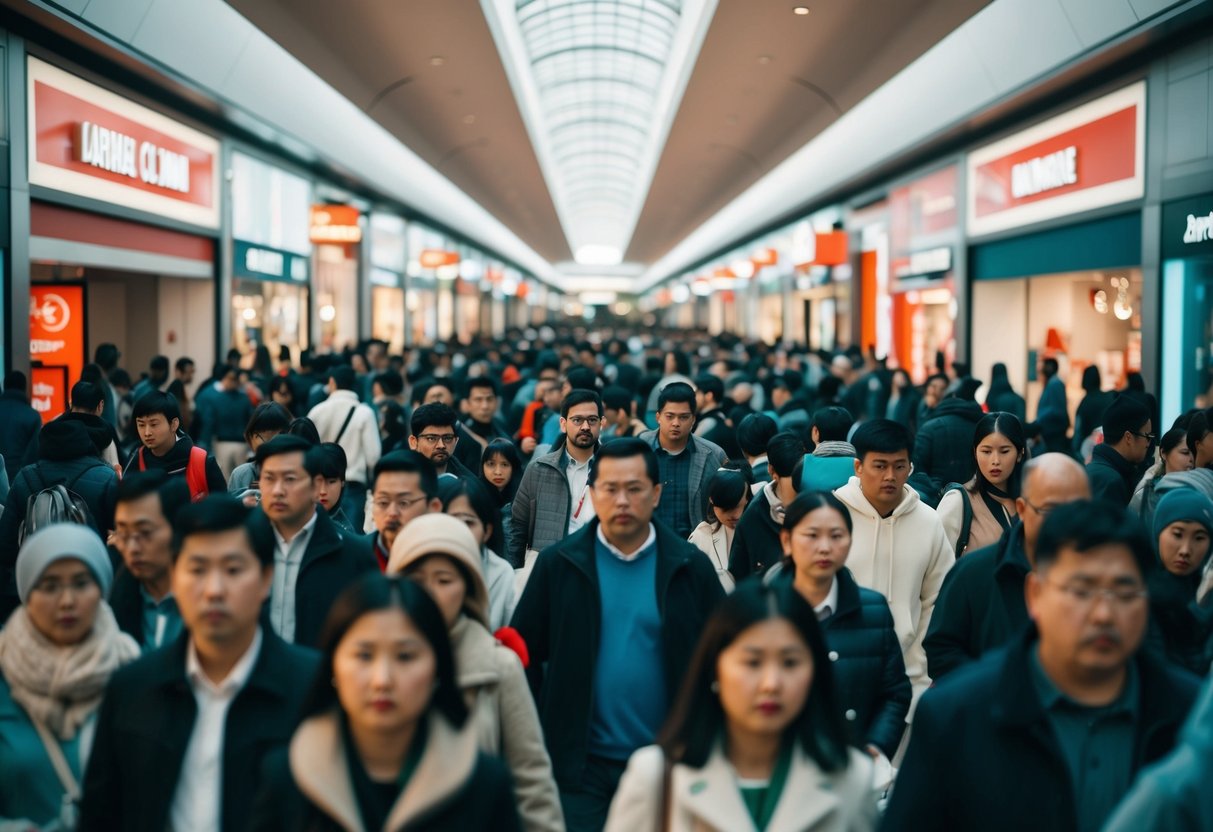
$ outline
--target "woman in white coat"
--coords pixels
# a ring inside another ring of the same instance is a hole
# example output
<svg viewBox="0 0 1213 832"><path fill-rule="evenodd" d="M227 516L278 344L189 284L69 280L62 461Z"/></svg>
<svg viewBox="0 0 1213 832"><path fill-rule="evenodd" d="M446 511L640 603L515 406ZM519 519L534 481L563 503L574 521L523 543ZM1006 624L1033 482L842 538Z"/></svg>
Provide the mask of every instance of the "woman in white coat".
<svg viewBox="0 0 1213 832"><path fill-rule="evenodd" d="M656 745L640 749L631 758L611 806L605 832L709 831L730 832L847 832L873 829L877 815L872 787L873 763L869 756L846 745L846 728L836 707L830 663L813 609L789 586L745 582L721 604L706 625L676 703Z"/></svg>
<svg viewBox="0 0 1213 832"><path fill-rule="evenodd" d="M691 532L688 541L710 558L725 592L732 592L736 582L728 569L729 558L735 530L742 515L749 504L751 495L749 483L742 471L721 467L713 476L709 483L709 500L708 517Z"/></svg>

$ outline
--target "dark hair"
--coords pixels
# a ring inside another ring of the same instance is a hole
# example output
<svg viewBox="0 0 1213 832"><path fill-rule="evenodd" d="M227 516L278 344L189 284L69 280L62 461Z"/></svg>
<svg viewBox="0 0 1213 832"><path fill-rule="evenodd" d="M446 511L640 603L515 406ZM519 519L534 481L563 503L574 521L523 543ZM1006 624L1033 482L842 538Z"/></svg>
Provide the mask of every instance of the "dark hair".
<svg viewBox="0 0 1213 832"><path fill-rule="evenodd" d="M794 395L798 393L803 386L803 377L799 372L792 370L785 370L782 374L773 378L771 383L772 390L776 388L782 388Z"/></svg>
<svg viewBox="0 0 1213 832"><path fill-rule="evenodd" d="M825 401L831 401L836 399L842 388L843 384L842 380L836 376L832 375L826 375L818 384L818 399Z"/></svg>
<svg viewBox="0 0 1213 832"><path fill-rule="evenodd" d="M188 357L182 357L176 361L174 366L177 372L184 372L190 367L195 365L195 361Z"/></svg>
<svg viewBox="0 0 1213 832"><path fill-rule="evenodd" d="M291 421L286 430L287 435L295 436L303 439L313 445L320 443L320 438L318 430L312 420L307 417L297 417Z"/></svg>
<svg viewBox="0 0 1213 832"><path fill-rule="evenodd" d="M767 445L768 464L772 472L781 478L792 477L797 462L801 461L806 453L806 447L802 437L797 433L790 431L782 431L771 438Z"/></svg>
<svg viewBox="0 0 1213 832"><path fill-rule="evenodd" d="M1059 364L1056 358L1049 357L1042 360L1042 368L1045 375L1054 376L1059 372Z"/></svg>
<svg viewBox="0 0 1213 832"><path fill-rule="evenodd" d="M778 433L778 426L774 419L765 413L753 413L744 417L737 426L737 439L742 452L747 456L757 457L766 453L766 448L771 438Z"/></svg>
<svg viewBox="0 0 1213 832"><path fill-rule="evenodd" d="M450 503L462 496L466 497L472 509L485 526L491 527L490 539L485 545L494 553L500 555L505 552L505 539L501 511L490 493L490 489L476 479L444 477L439 482L437 495L444 513L448 512Z"/></svg>
<svg viewBox="0 0 1213 832"><path fill-rule="evenodd" d="M671 382L661 389L657 402L657 412L662 412L668 403L685 403L689 405L692 415L696 413L695 391L690 385L683 382Z"/></svg>
<svg viewBox="0 0 1213 832"><path fill-rule="evenodd" d="M836 511L841 515L848 532L853 534L853 522L849 509L831 491L807 491L799 494L785 509L785 517L782 529L791 532L807 515L820 508L828 508Z"/></svg>
<svg viewBox="0 0 1213 832"><path fill-rule="evenodd" d="M1153 544L1137 516L1119 505L1102 501L1081 500L1057 506L1046 516L1037 539L1035 557L1035 571L1045 572L1058 558L1063 549L1069 548L1081 553L1106 545L1124 545L1130 549L1143 578L1149 574L1154 561Z"/></svg>
<svg viewBox="0 0 1213 832"><path fill-rule="evenodd" d="M635 398L631 392L622 386L615 385L606 387L602 392L602 400L605 409L626 410L630 415L631 411L631 406Z"/></svg>
<svg viewBox="0 0 1213 832"><path fill-rule="evenodd" d="M490 441L482 453L479 473L481 480L491 495L495 497L499 508L512 503L523 474L523 463L519 450L511 440L499 438ZM498 456L504 458L511 466L511 476L504 489L499 489L490 483L484 473L484 464L492 458Z"/></svg>
<svg viewBox="0 0 1213 832"><path fill-rule="evenodd" d="M708 484L708 498L709 502L706 520L718 528L720 524L714 513L714 509L731 510L743 502L749 502L751 493L751 484L744 472L734 468L722 467L714 473Z"/></svg>
<svg viewBox="0 0 1213 832"><path fill-rule="evenodd" d="M595 404L600 418L602 417L604 409L602 400L596 391L581 389L574 389L561 401L560 414L562 418L567 416L572 407L589 403Z"/></svg>
<svg viewBox="0 0 1213 832"><path fill-rule="evenodd" d="M348 458L344 448L337 443L320 443L309 448L305 456L305 468L311 477L321 476L326 479L338 479L345 483L348 464Z"/></svg>
<svg viewBox="0 0 1213 832"><path fill-rule="evenodd" d="M718 404L724 399L724 386L722 380L713 375L707 374L702 374L695 379L695 385L701 393L710 394Z"/></svg>
<svg viewBox="0 0 1213 832"><path fill-rule="evenodd" d="M415 409L411 418L410 428L412 436L419 436L427 427L449 427L454 428L458 420L456 413L450 406L439 402L433 402L421 406Z"/></svg>
<svg viewBox="0 0 1213 832"><path fill-rule="evenodd" d="M1181 444L1185 444L1187 432L1183 427L1173 427L1161 436L1160 443L1160 453L1163 455L1169 454Z"/></svg>
<svg viewBox="0 0 1213 832"><path fill-rule="evenodd" d="M1008 370L1004 363L999 362L992 365L991 372L991 380L986 392L986 402L993 404L997 402L998 397L1014 392L1009 380Z"/></svg>
<svg viewBox="0 0 1213 832"><path fill-rule="evenodd" d="M690 358L686 353L679 350L673 350L668 354L673 356L675 365L675 372L684 376L689 375L691 368Z"/></svg>
<svg viewBox="0 0 1213 832"><path fill-rule="evenodd" d="M812 657L813 675L810 691L803 708L786 730L823 771L833 772L845 769L848 763L846 730L834 690L833 672L814 610L789 583L780 581L769 586L759 581L746 581L719 603L705 625L669 717L657 740L669 761L696 767L704 766L725 730L726 718L718 695L711 690L716 678L718 657L748 628L773 618L782 618L788 621L805 642Z"/></svg>
<svg viewBox="0 0 1213 832"><path fill-rule="evenodd" d="M1092 364L1087 366L1084 370L1082 376L1081 387L1085 392L1098 394L1102 388L1102 382L1100 370L1097 365Z"/></svg>
<svg viewBox="0 0 1213 832"><path fill-rule="evenodd" d="M903 450L912 457L913 439L908 429L896 421L881 418L870 420L859 426L854 433L851 441L856 450L856 456L862 462L867 454L874 453L893 454Z"/></svg>
<svg viewBox="0 0 1213 832"><path fill-rule="evenodd" d="M575 367L567 371L566 380L572 390L582 389L596 391L599 387L599 380L596 372L590 368L584 367Z"/></svg>
<svg viewBox="0 0 1213 832"><path fill-rule="evenodd" d="M982 417L975 426L972 451L975 461L978 447L985 438L996 433L1006 437L1012 444L1021 458L1017 459L1006 485L1005 491L1010 497L1017 498L1020 494L1022 483L1024 466L1030 457L1024 428L1022 423L1016 415L1008 412L992 412ZM980 466L976 466L974 481L979 492L988 493L992 484L981 474Z"/></svg>
<svg viewBox="0 0 1213 832"><path fill-rule="evenodd" d="M1134 396L1117 394L1105 410L1103 417L1103 430L1105 444L1114 445L1121 442L1125 433L1136 434L1151 418L1148 408Z"/></svg>
<svg viewBox="0 0 1213 832"><path fill-rule="evenodd" d="M171 477L161 469L127 474L119 481L115 502L119 504L137 501L156 492L159 496L161 512L167 521L172 524L181 508L191 503L191 494L184 478L179 476Z"/></svg>
<svg viewBox="0 0 1213 832"><path fill-rule="evenodd" d="M936 373L929 376L926 380L924 387L927 386L936 381L940 381L947 385L950 380L944 373Z"/></svg>
<svg viewBox="0 0 1213 832"><path fill-rule="evenodd" d="M94 355L94 362L99 365L104 369L114 369L120 356L120 352L115 344L106 342L99 345L96 349Z"/></svg>
<svg viewBox="0 0 1213 832"><path fill-rule="evenodd" d="M851 429L854 424L854 419L849 410L840 406L830 406L818 410L814 415L812 421L812 427L818 429L820 442L835 441L846 441Z"/></svg>
<svg viewBox="0 0 1213 832"><path fill-rule="evenodd" d="M1202 410L1193 413L1188 423L1185 441L1193 457L1194 463L1197 456L1197 446L1208 434L1213 427L1213 408Z"/></svg>
<svg viewBox="0 0 1213 832"><path fill-rule="evenodd" d="M639 456L643 458L647 475L653 485L658 485L661 481L657 459L652 447L643 440L633 437L626 437L617 439L602 445L591 460L588 478L588 485L593 486L597 480L598 470L603 459L623 459Z"/></svg>
<svg viewBox="0 0 1213 832"><path fill-rule="evenodd" d="M259 446L255 454L255 464L259 471L266 461L275 456L295 453L299 453L303 456L305 467L308 453L315 445L300 437L289 434L281 434Z"/></svg>
<svg viewBox="0 0 1213 832"><path fill-rule="evenodd" d="M435 655L435 685L429 705L456 728L462 728L468 717L467 706L457 682L454 655L445 621L439 609L427 592L414 581L400 577L386 577L375 571L356 579L334 600L323 626L319 644L323 659L307 697L301 716L307 718L340 707L336 689L332 681L335 654L339 645L353 625L365 615L385 610L399 609L406 616L429 644Z"/></svg>
<svg viewBox="0 0 1213 832"><path fill-rule="evenodd" d="M263 568L274 566L275 539L269 522L259 522L253 511L244 506L240 500L227 494L212 494L197 502L184 505L176 512L172 542L172 557L175 562L188 538L195 535L218 533L236 529L243 529L253 553Z"/></svg>
<svg viewBox="0 0 1213 832"><path fill-rule="evenodd" d="M374 376L372 384L380 387L385 396L393 397L402 394L404 389L404 381L402 377L399 373L389 372L383 372Z"/></svg>
<svg viewBox="0 0 1213 832"><path fill-rule="evenodd" d="M156 390L152 390L139 398L133 405L131 417L133 421L140 418L146 418L156 415L161 415L169 422L176 420L180 421L180 410L175 397L171 394Z"/></svg>
<svg viewBox="0 0 1213 832"><path fill-rule="evenodd" d="M281 405L271 400L260 404L255 408L245 429L244 435L245 441L251 444L252 435L269 431L274 431L280 434L286 432L291 423L291 417L288 411Z"/></svg>
<svg viewBox="0 0 1213 832"><path fill-rule="evenodd" d="M494 397L500 396L498 386L489 376L478 376L467 379L464 386L465 391L464 396L466 398L471 396L472 391L478 388L488 388Z"/></svg>
<svg viewBox="0 0 1213 832"><path fill-rule="evenodd" d="M70 408L88 411L93 411L103 402L103 392L96 384L82 381L72 386L70 393Z"/></svg>
<svg viewBox="0 0 1213 832"><path fill-rule="evenodd" d="M331 368L327 377L336 385L338 390L353 390L356 383L356 375L354 369L349 364L340 364Z"/></svg>
<svg viewBox="0 0 1213 832"><path fill-rule="evenodd" d="M400 472L405 473L418 473L421 490L427 499L434 499L438 493L438 476L433 464L421 454L415 451L401 449L383 455L373 469L370 485L371 491L375 489L379 476L384 473Z"/></svg>
<svg viewBox="0 0 1213 832"><path fill-rule="evenodd" d="M4 379L3 390L16 390L25 391L27 386L27 377L22 371L14 370L8 373Z"/></svg>
<svg viewBox="0 0 1213 832"><path fill-rule="evenodd" d="M157 355L152 357L149 363L149 369L152 371L158 371L167 373L170 365L169 359L163 355Z"/></svg>
<svg viewBox="0 0 1213 832"><path fill-rule="evenodd" d="M270 383L270 393L285 392L290 398L293 405L295 402L295 391L290 379L284 376L274 376Z"/></svg>

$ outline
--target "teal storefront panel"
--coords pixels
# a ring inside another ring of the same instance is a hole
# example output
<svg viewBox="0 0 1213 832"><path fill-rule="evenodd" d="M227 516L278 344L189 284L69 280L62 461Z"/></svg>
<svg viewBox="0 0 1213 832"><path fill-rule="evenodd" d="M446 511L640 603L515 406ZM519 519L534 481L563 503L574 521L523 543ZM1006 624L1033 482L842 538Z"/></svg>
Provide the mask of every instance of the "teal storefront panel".
<svg viewBox="0 0 1213 832"><path fill-rule="evenodd" d="M1142 226L1141 213L1135 212L974 246L971 252L971 273L974 280L1006 279L1027 276L1141 265Z"/></svg>

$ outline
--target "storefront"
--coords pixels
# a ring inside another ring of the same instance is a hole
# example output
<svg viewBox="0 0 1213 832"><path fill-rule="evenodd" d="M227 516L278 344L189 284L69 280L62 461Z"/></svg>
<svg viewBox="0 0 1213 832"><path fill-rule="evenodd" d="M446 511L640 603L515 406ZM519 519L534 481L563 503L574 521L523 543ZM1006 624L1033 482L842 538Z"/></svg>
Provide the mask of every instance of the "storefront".
<svg viewBox="0 0 1213 832"><path fill-rule="evenodd" d="M400 353L407 342L404 276L407 264L406 249L406 224L403 219L389 214L373 213L370 218L371 304L371 337L387 342L391 353Z"/></svg>
<svg viewBox="0 0 1213 832"><path fill-rule="evenodd" d="M1192 407L1209 407L1213 400L1213 192L1205 195L1164 204L1162 211L1162 299L1163 318L1161 351L1162 363L1161 403L1164 424L1169 424L1177 416Z"/></svg>
<svg viewBox="0 0 1213 832"><path fill-rule="evenodd" d="M231 345L246 354L264 343L275 362L284 346L291 351L292 362L298 361L300 351L309 347L309 296L312 247L309 238L310 211L312 191L308 180L241 152L234 152L231 159L232 183L233 235Z"/></svg>
<svg viewBox="0 0 1213 832"><path fill-rule="evenodd" d="M788 340L797 342L813 350L833 350L845 348L851 343L852 287L846 233L838 228L842 215L840 209L832 208L793 225L789 251L779 253L793 264L788 311Z"/></svg>
<svg viewBox="0 0 1213 832"><path fill-rule="evenodd" d="M1082 398L1082 374L1089 365L1100 368L1104 390L1123 387L1128 373L1140 371L1142 360L1142 199L1144 195L1145 83L1139 81L975 151L967 157L967 228L970 240L972 365L975 375L985 379L993 362L1006 363L1012 385L1028 400L1028 417L1033 418L1041 390L1037 364L1043 357L1057 358L1072 412Z"/></svg>
<svg viewBox="0 0 1213 832"><path fill-rule="evenodd" d="M100 343L113 343L121 353L121 363L136 379L154 355L191 356L201 367L213 362L215 327L215 239L219 226L219 142L210 135L35 57L27 57L29 144L31 297L30 301L32 400L47 419L65 407L67 391Z"/></svg>
<svg viewBox="0 0 1213 832"><path fill-rule="evenodd" d="M310 221L310 240L314 247L313 263L315 302L314 341L321 352L339 352L348 346L355 346L360 339L359 318L362 229L362 209L350 203L346 194L322 188L317 194L322 203L312 206Z"/></svg>

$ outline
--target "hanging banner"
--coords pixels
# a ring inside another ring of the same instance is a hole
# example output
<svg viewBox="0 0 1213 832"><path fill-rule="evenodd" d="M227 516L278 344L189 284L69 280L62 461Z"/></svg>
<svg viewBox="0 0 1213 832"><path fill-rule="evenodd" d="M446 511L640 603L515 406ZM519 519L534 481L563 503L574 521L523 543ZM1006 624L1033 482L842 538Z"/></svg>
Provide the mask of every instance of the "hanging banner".
<svg viewBox="0 0 1213 832"><path fill-rule="evenodd" d="M31 385L31 404L41 415L45 423L64 411L70 386L78 381L86 361L85 290L82 284L37 284L30 288L30 358L35 367ZM47 372L38 372L39 365Z"/></svg>

